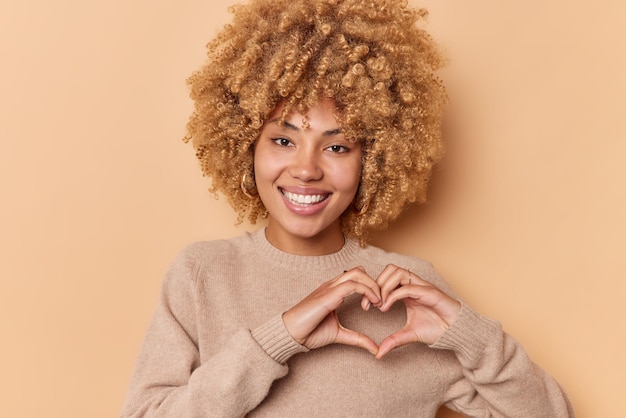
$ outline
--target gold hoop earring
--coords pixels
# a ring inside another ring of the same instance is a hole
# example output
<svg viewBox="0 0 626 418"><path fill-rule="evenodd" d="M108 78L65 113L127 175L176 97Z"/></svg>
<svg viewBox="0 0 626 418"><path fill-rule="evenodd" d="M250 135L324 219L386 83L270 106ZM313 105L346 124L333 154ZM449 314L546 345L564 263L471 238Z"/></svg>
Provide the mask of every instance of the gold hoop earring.
<svg viewBox="0 0 626 418"><path fill-rule="evenodd" d="M250 199L254 199L255 197L248 191L248 187L246 186L247 174L247 173L243 175L242 178L240 185L241 189L245 196L249 198Z"/></svg>
<svg viewBox="0 0 626 418"><path fill-rule="evenodd" d="M357 212L357 216L361 216L365 214L367 211L369 207L369 201L368 201L359 209L358 209L355 204L355 211Z"/></svg>

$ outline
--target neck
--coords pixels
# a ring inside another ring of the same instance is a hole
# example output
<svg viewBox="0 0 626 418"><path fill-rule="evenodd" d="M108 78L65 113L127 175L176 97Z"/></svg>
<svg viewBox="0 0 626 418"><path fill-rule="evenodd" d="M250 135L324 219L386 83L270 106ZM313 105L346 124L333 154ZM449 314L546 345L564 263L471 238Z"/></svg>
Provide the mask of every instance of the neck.
<svg viewBox="0 0 626 418"><path fill-rule="evenodd" d="M311 237L296 236L288 234L281 234L277 229L272 227L271 220L265 230L266 238L271 245L280 250L289 254L311 256L316 256L332 254L338 252L345 245L345 238L338 224L336 228L328 228L316 235Z"/></svg>

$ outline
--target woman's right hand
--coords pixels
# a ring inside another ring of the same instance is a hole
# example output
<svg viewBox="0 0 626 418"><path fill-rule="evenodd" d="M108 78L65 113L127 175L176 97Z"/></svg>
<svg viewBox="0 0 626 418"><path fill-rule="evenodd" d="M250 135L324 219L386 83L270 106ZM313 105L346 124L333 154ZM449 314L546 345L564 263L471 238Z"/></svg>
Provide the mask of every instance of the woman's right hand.
<svg viewBox="0 0 626 418"><path fill-rule="evenodd" d="M300 344L310 349L319 348L333 343L355 346L363 348L376 355L379 347L366 335L343 327L337 318L336 309L344 302L345 298L353 294L359 294L364 296L361 305L364 310L368 310L370 305L380 306L381 302L380 289L376 282L360 267L356 267L323 284L297 304L283 314L283 322L290 335Z"/></svg>

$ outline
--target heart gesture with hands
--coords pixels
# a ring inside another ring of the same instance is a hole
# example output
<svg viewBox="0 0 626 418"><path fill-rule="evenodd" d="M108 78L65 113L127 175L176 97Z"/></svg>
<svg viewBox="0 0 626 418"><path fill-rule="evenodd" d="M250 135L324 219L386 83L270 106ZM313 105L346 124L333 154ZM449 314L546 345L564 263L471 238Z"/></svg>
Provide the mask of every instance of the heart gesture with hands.
<svg viewBox="0 0 626 418"><path fill-rule="evenodd" d="M296 341L309 349L313 349L336 343L361 347L376 355L380 359L397 347L416 342L427 344L432 344L440 337L459 314L461 304L435 286L406 269L389 264L375 280L368 275L362 267L354 268L325 283L283 314L283 319L286 329ZM337 317L336 310L349 295L362 294L361 309L368 310L372 305L386 313L394 303L401 300L405 304L407 320L404 327L383 339L379 347L369 336L342 326Z"/></svg>

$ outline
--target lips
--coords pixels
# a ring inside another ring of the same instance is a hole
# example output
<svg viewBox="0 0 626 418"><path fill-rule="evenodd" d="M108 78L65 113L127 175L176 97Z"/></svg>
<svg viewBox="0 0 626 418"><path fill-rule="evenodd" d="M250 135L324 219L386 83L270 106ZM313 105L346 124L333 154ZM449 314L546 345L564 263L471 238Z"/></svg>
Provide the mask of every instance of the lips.
<svg viewBox="0 0 626 418"><path fill-rule="evenodd" d="M281 192L288 202L294 205L303 207L315 205L320 203L326 200L330 195L329 193L317 194L300 194L291 192L281 189Z"/></svg>

